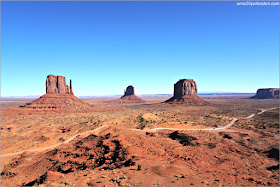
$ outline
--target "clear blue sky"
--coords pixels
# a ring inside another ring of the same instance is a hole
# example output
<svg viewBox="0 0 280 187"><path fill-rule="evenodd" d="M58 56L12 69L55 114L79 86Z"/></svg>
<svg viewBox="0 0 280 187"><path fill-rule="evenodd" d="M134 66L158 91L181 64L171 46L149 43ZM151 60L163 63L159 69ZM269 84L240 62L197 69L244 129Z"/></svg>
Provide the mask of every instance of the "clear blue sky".
<svg viewBox="0 0 280 187"><path fill-rule="evenodd" d="M14 96L41 95L45 93L45 78L49 74L66 76L67 82L72 79L74 92L76 96L97 95L122 94L127 85L135 86L136 94L142 94L173 93L173 84L183 78L192 78L198 83L198 92L213 91L249 92L255 92L258 88L279 87L279 6L237 6L235 2L2 2L1 53L1 96Z"/></svg>

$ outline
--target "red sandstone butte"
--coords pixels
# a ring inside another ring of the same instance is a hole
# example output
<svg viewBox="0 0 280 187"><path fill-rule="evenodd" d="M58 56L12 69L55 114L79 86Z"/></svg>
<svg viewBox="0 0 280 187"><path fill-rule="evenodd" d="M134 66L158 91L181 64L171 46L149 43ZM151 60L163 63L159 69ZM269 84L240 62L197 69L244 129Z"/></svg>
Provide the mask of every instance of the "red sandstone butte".
<svg viewBox="0 0 280 187"><path fill-rule="evenodd" d="M279 99L279 88L266 88L262 89L258 89L256 95L250 98L255 99Z"/></svg>
<svg viewBox="0 0 280 187"><path fill-rule="evenodd" d="M49 94L73 94L72 85L72 81L70 78L70 87L66 84L66 80L65 77L61 76L48 75L46 81L46 93Z"/></svg>
<svg viewBox="0 0 280 187"><path fill-rule="evenodd" d="M198 96L197 95L197 85L193 79L181 79L175 84L174 85L174 96L165 102L172 103L178 103L190 105L204 105L208 104L208 102Z"/></svg>
<svg viewBox="0 0 280 187"><path fill-rule="evenodd" d="M39 98L29 103L26 103L23 107L37 109L49 109L53 110L55 109L79 111L84 112L92 109L92 105L91 105L80 100L76 97L75 97L73 93L72 82L70 79L70 87L66 84L66 80L65 77L61 76L48 75L46 81L46 94L45 94Z"/></svg>
<svg viewBox="0 0 280 187"><path fill-rule="evenodd" d="M135 95L134 87L131 85L129 86L128 86L124 92L124 96L121 97L132 95Z"/></svg>
<svg viewBox="0 0 280 187"><path fill-rule="evenodd" d="M128 86L124 92L124 95L120 98L116 100L108 101L106 101L106 103L121 104L126 104L141 103L145 103L145 101L135 95L135 91L133 86L131 85L129 86Z"/></svg>
<svg viewBox="0 0 280 187"><path fill-rule="evenodd" d="M129 103L145 103L145 101L135 95L134 87L131 85L127 87L125 91L123 96L119 99L119 101Z"/></svg>

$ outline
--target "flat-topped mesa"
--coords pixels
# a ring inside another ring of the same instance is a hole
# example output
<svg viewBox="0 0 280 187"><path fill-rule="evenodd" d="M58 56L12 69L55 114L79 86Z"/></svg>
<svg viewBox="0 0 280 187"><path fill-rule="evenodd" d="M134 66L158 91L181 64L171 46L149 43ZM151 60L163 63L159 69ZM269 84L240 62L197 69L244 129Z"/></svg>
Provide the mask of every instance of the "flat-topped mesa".
<svg viewBox="0 0 280 187"><path fill-rule="evenodd" d="M198 96L197 95L197 86L196 82L192 79L181 79L176 83L174 85L174 96L166 101L164 102L173 103L177 103L191 105L203 105L208 104L208 102Z"/></svg>
<svg viewBox="0 0 280 187"><path fill-rule="evenodd" d="M250 98L257 99L279 99L279 88L265 88L261 89L258 89L256 95Z"/></svg>
<svg viewBox="0 0 280 187"><path fill-rule="evenodd" d="M48 75L46 81L46 93L49 94L73 94L72 86L72 82L70 78L70 87L66 84L66 80L65 77L61 76Z"/></svg>
<svg viewBox="0 0 280 187"><path fill-rule="evenodd" d="M181 98L185 96L186 95L197 95L197 86L194 80L193 82L193 79L181 79L175 84L174 85L174 97L177 98Z"/></svg>
<svg viewBox="0 0 280 187"><path fill-rule="evenodd" d="M124 93L124 96L135 95L134 87L131 85L127 87Z"/></svg>

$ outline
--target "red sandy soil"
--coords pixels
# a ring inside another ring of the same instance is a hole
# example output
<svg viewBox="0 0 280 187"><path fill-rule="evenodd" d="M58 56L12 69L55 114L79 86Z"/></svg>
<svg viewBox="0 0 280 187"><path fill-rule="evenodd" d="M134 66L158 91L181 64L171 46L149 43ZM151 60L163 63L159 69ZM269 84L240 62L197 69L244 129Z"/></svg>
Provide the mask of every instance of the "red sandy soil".
<svg viewBox="0 0 280 187"><path fill-rule="evenodd" d="M236 132L232 133L216 132L211 133L205 132L162 131L157 133L141 132L130 130L120 127L109 127L100 133L78 138L69 143L49 151L33 155L27 152L20 155L13 159L9 164L5 166L2 172L2 185L6 186L33 185L44 185L57 186L62 184L67 185L85 186L89 185L94 186L104 185L121 186L133 185L146 186L156 185L169 186L203 186L208 185L213 186L228 185L232 186L277 185L279 175L269 168L277 166L278 161L268 157L269 153L259 152L249 147L243 145L241 140L253 139L258 134L254 133L244 133Z"/></svg>
<svg viewBox="0 0 280 187"><path fill-rule="evenodd" d="M230 100L217 100L215 104L204 106L182 106L163 104L117 106L95 106L92 111L71 113L67 110L56 110L52 108L9 108L1 111L1 186L31 186L36 185L49 186L171 186L278 186L279 180L279 110L277 109L265 112L248 119L242 118L254 113L261 112L260 108L269 107L279 107L279 103L272 101ZM227 125L235 117L240 119L229 129L222 131L186 131L166 130L150 131L146 129L157 127L188 128L192 126L201 128L212 127L216 123ZM80 134L69 141L50 149L33 152L28 151L4 158L3 155L20 151L34 149L41 149L58 143L76 134L87 131L91 133Z"/></svg>

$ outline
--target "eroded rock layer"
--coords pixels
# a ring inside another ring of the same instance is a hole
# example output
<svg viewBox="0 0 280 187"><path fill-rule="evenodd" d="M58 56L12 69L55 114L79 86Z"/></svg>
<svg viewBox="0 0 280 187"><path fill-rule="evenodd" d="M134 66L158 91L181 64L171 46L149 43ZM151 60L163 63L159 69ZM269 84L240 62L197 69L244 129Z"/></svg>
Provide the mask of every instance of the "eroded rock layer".
<svg viewBox="0 0 280 187"><path fill-rule="evenodd" d="M197 95L197 86L195 82L195 81L192 80L194 79L183 79L179 80L175 85L174 83L174 97L179 98L180 98L186 95Z"/></svg>
<svg viewBox="0 0 280 187"><path fill-rule="evenodd" d="M70 79L70 88L66 83L66 81L65 77L61 76L48 75L46 81L46 93L49 94L73 94L72 86L72 82Z"/></svg>
<svg viewBox="0 0 280 187"><path fill-rule="evenodd" d="M124 96L135 95L134 87L131 85L127 87L124 93L124 94L123 98Z"/></svg>
<svg viewBox="0 0 280 187"><path fill-rule="evenodd" d="M36 109L63 110L79 111L84 112L92 109L92 105L91 105L80 100L76 97L74 96L72 88L72 82L70 79L70 88L66 83L65 77L61 76L48 75L46 81L46 94L35 100L20 107L32 108Z"/></svg>
<svg viewBox="0 0 280 187"><path fill-rule="evenodd" d="M121 103L144 103L145 101L135 95L134 87L131 85L127 87L124 94L118 101Z"/></svg>
<svg viewBox="0 0 280 187"><path fill-rule="evenodd" d="M135 95L135 91L133 86L131 85L129 86L128 86L124 92L124 95L120 98L116 100L109 101L106 103L121 104L126 104L141 103L145 103L145 101Z"/></svg>
<svg viewBox="0 0 280 187"><path fill-rule="evenodd" d="M279 89L277 88L268 88L266 89L258 89L256 95L250 98L261 99L279 99Z"/></svg>
<svg viewBox="0 0 280 187"><path fill-rule="evenodd" d="M83 112L92 109L92 105L89 104L82 101L75 96L71 94L44 94L44 95L37 99L29 103L26 103L23 107L29 108L40 109L66 110L80 111Z"/></svg>
<svg viewBox="0 0 280 187"><path fill-rule="evenodd" d="M174 96L165 102L172 103L178 103L190 105L203 105L208 104L208 102L198 96L197 95L197 86L194 80L192 79L181 79L175 84L174 85Z"/></svg>

